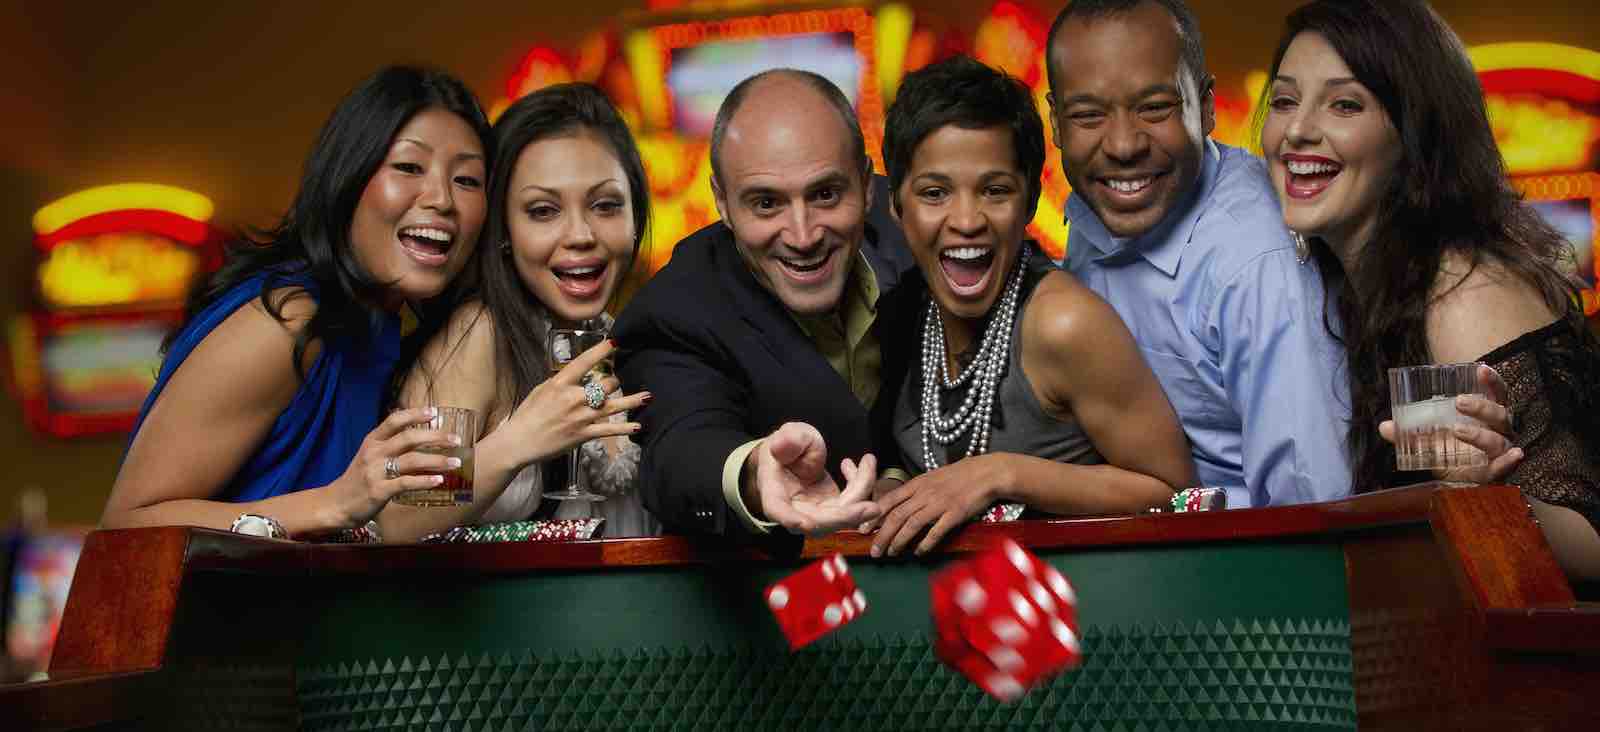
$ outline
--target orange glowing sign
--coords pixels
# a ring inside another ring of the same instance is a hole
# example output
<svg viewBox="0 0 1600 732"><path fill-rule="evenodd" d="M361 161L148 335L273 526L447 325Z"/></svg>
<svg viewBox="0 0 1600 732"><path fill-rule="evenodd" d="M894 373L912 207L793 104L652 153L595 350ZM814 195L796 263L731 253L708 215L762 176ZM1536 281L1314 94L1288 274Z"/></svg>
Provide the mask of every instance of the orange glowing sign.
<svg viewBox="0 0 1600 732"><path fill-rule="evenodd" d="M1481 44L1469 50L1469 56L1486 88L1513 88L1517 90L1564 98L1583 104L1600 103L1600 52L1561 44L1536 42Z"/></svg>
<svg viewBox="0 0 1600 732"><path fill-rule="evenodd" d="M77 192L57 200L41 208L34 214L32 223L37 236L45 239L60 240L62 230L72 224L113 212L140 211L161 212L176 217L201 222L209 220L214 210L212 202L202 195L171 186L149 183L127 183L101 186Z"/></svg>
<svg viewBox="0 0 1600 732"><path fill-rule="evenodd" d="M51 308L93 307L137 303L180 303L203 264L200 254L191 248L176 246L170 239L138 232L98 235L64 242L50 251L37 270L40 293Z"/></svg>
<svg viewBox="0 0 1600 732"><path fill-rule="evenodd" d="M1486 104L1497 142L1512 174L1576 171L1590 168L1600 150L1600 119L1592 111L1600 101L1600 52L1548 43L1507 43L1478 46L1469 51L1485 92Z"/></svg>
<svg viewBox="0 0 1600 732"><path fill-rule="evenodd" d="M1600 201L1600 174L1593 172L1600 163L1600 52L1552 43L1500 43L1473 47L1469 53L1484 90L1486 107L1499 148L1516 187L1531 206L1568 239L1572 249L1572 273L1584 284L1581 293L1586 314L1600 313Z"/></svg>
<svg viewBox="0 0 1600 732"><path fill-rule="evenodd" d="M546 86L574 81L573 71L561 54L554 49L542 46L534 48L524 55L517 69L507 81L506 90L508 99L514 100Z"/></svg>
<svg viewBox="0 0 1600 732"><path fill-rule="evenodd" d="M220 238L207 222L214 209L210 200L199 194L165 185L141 183L103 186L71 194L40 209L34 216L35 246L44 254L37 271L38 291L50 309L181 303L189 284L205 264L200 247Z"/></svg>
<svg viewBox="0 0 1600 732"><path fill-rule="evenodd" d="M1584 284L1581 294L1586 315L1593 315L1600 311L1600 239L1600 173L1584 173L1514 178L1512 183L1530 205L1540 212L1548 222L1567 237L1572 247L1571 273Z"/></svg>
<svg viewBox="0 0 1600 732"><path fill-rule="evenodd" d="M1037 13L1010 0L1001 0L993 6L985 20L979 25L973 43L973 55L988 64L1018 78L1031 87L1037 84L1044 75L1046 37L1049 24Z"/></svg>
<svg viewBox="0 0 1600 732"><path fill-rule="evenodd" d="M906 6L899 3L890 3L879 7L875 14L877 82L882 99L891 103L902 77L907 70L906 64L909 48L914 36L914 13Z"/></svg>
<svg viewBox="0 0 1600 732"><path fill-rule="evenodd" d="M669 132L657 132L636 136L651 188L652 219L650 245L642 248L638 265L646 275L652 274L666 263L677 240L717 220L718 216L709 183L710 173L708 141L688 139Z"/></svg>
<svg viewBox="0 0 1600 732"><path fill-rule="evenodd" d="M1519 173L1577 170L1589 166L1600 138L1600 119L1560 99L1551 99L1533 95L1504 93L1487 95L1486 104L1496 140L1510 172Z"/></svg>
<svg viewBox="0 0 1600 732"><path fill-rule="evenodd" d="M855 54L861 64L856 110L861 123L868 153L881 170L880 155L884 109L877 77L873 16L862 8L839 8L668 24L650 28L647 33L634 33L626 43L647 122L662 126L671 121L672 91L667 87L665 70L670 68L672 51L715 42L821 34L849 33L853 39Z"/></svg>
<svg viewBox="0 0 1600 732"><path fill-rule="evenodd" d="M214 204L201 194L160 184L136 183L95 187L66 196L40 209L33 217L34 245L40 255L35 275L36 304L10 321L8 331L11 371L25 422L37 432L58 437L129 430L159 366L161 340L181 320L183 299L195 278L217 259L220 233L208 224Z"/></svg>

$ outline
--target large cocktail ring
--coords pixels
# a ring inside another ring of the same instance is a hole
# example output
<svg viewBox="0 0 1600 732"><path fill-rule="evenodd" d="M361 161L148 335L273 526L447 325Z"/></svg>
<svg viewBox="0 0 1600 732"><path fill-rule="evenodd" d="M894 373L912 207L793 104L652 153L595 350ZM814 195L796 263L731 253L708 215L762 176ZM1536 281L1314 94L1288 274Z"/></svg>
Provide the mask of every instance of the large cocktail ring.
<svg viewBox="0 0 1600 732"><path fill-rule="evenodd" d="M385 466L385 474L386 478L392 480L399 477L396 460L395 456L391 456L386 459Z"/></svg>
<svg viewBox="0 0 1600 732"><path fill-rule="evenodd" d="M598 410L606 403L607 396L603 388L597 383L592 381L584 385L585 401L588 407Z"/></svg>

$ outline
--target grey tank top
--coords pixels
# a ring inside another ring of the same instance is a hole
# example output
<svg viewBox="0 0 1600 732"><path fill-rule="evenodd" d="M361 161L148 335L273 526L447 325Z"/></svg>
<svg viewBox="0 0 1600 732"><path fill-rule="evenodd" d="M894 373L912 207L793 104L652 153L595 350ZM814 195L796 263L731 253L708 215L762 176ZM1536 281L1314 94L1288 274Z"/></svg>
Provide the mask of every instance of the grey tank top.
<svg viewBox="0 0 1600 732"><path fill-rule="evenodd" d="M1047 413L1038 400L1021 363L1021 328L1033 293L1046 274L1056 268L1036 251L1030 258L1021 294L1022 303L1012 325L1011 347L1007 367L998 384L987 451L1023 454L1065 463L1091 465L1105 462L1073 416L1061 419ZM921 358L910 366L913 371L904 382L896 403L894 419L895 438L907 466L914 473L926 472L921 439ZM965 455L969 442L970 433L947 446L933 445L943 464L948 464ZM943 412L947 414L965 398L966 388L942 393ZM922 333L919 327L915 332L920 345Z"/></svg>

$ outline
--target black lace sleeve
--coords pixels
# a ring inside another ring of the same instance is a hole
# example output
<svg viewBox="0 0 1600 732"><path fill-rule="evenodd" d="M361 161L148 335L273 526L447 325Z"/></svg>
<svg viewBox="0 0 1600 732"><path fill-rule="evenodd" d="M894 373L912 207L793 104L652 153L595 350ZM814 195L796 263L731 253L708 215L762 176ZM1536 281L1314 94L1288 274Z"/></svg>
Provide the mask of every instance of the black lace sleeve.
<svg viewBox="0 0 1600 732"><path fill-rule="evenodd" d="M1600 531L1600 344L1584 324L1563 319L1523 335L1479 359L1495 368L1506 382L1517 432L1516 444L1524 450L1525 459L1506 481L1521 487L1527 496L1579 512Z"/></svg>

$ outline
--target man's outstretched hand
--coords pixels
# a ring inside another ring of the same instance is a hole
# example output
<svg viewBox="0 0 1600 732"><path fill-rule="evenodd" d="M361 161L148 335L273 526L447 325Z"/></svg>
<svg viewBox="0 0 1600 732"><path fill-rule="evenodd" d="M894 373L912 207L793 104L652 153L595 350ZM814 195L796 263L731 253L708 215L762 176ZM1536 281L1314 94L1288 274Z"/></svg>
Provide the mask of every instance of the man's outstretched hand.
<svg viewBox="0 0 1600 732"><path fill-rule="evenodd" d="M751 454L753 465L746 492L747 505L754 497L757 504L746 507L794 533L817 536L855 527L880 516L880 508L872 499L871 491L876 475L876 458L869 453L863 456L858 464L847 458L842 462L841 471L848 479L843 491L826 469L827 451L823 437L813 426L803 423L786 423L766 438Z"/></svg>

